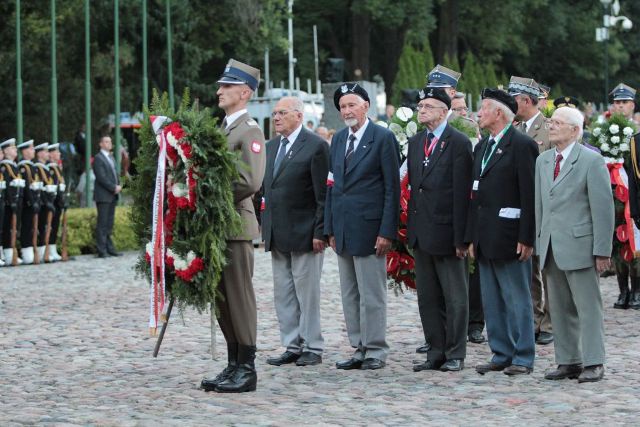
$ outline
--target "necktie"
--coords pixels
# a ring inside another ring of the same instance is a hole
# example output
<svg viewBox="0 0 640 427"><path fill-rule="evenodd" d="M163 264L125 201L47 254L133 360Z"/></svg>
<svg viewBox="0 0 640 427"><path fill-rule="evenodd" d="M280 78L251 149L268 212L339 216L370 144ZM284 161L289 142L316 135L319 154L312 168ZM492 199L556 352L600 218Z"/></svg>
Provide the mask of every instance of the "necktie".
<svg viewBox="0 0 640 427"><path fill-rule="evenodd" d="M286 154L286 147L289 142L288 138L282 137L279 150L276 157L274 164L274 176L276 175Z"/></svg>
<svg viewBox="0 0 640 427"><path fill-rule="evenodd" d="M221 128L224 130L225 129L226 129L228 122L227 124L227 120L226 117L225 117L222 122Z"/></svg>
<svg viewBox="0 0 640 427"><path fill-rule="evenodd" d="M558 153L555 160L554 175L554 180L556 179L559 174L560 170L560 164L563 158L562 154L560 153Z"/></svg>
<svg viewBox="0 0 640 427"><path fill-rule="evenodd" d="M356 139L355 134L354 136L353 134L349 136L349 143L346 154L345 155L345 169L348 167L349 163L354 151L354 142Z"/></svg>
<svg viewBox="0 0 640 427"><path fill-rule="evenodd" d="M112 169L112 171L116 180L117 183L118 181L117 173L115 165L115 160L112 154L109 154L108 158Z"/></svg>
<svg viewBox="0 0 640 427"><path fill-rule="evenodd" d="M489 139L487 146L485 149L483 157L483 162L486 163L487 163L490 156L490 154L495 143L496 143L495 139L491 138L492 139Z"/></svg>
<svg viewBox="0 0 640 427"><path fill-rule="evenodd" d="M434 149L436 144L437 144L438 140L433 133L429 133L424 147L424 151L425 157L423 163L424 167L428 166L430 156Z"/></svg>

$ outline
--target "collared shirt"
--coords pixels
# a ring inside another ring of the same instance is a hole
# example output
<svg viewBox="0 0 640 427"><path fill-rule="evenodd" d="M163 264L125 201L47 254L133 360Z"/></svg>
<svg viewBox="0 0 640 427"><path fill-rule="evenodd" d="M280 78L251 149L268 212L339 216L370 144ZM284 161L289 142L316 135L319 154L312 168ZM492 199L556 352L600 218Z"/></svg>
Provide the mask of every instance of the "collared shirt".
<svg viewBox="0 0 640 427"><path fill-rule="evenodd" d="M225 119L227 123L226 128L228 128L241 116L246 113L247 113L247 109L242 109L225 117Z"/></svg>
<svg viewBox="0 0 640 427"><path fill-rule="evenodd" d="M533 125L533 123L541 113L539 112L532 117L532 118L525 122L525 127L524 132L526 133Z"/></svg>
<svg viewBox="0 0 640 427"><path fill-rule="evenodd" d="M562 159L560 162L560 170L561 170L567 159L570 155L576 143L574 142L573 142L563 150L560 152L558 152L556 147L554 161L558 154L562 154Z"/></svg>
<svg viewBox="0 0 640 427"><path fill-rule="evenodd" d="M289 142L286 146L285 150L285 154L287 154L297 139L302 129L302 124L297 128L287 137L286 137ZM283 137L284 139L284 135L282 135L280 140L281 142Z"/></svg>
<svg viewBox="0 0 640 427"><path fill-rule="evenodd" d="M431 133L439 140L446 127L447 123L447 121L445 120L433 130L431 130L427 128L429 131Z"/></svg>
<svg viewBox="0 0 640 427"><path fill-rule="evenodd" d="M349 144L348 142L351 135L355 135L356 139L354 141L354 152L355 152L364 134L366 129L370 122L368 118L366 118L365 122L362 127L361 127L354 133L353 133L351 128L349 128L349 132L347 140L347 142L345 150L345 155L347 151L348 150Z"/></svg>

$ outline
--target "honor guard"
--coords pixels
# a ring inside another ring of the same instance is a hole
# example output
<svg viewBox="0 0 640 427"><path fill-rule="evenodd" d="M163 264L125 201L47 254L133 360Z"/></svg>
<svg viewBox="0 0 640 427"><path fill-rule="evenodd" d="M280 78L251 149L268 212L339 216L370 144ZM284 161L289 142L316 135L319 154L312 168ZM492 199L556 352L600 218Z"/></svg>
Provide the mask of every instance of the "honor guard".
<svg viewBox="0 0 640 427"><path fill-rule="evenodd" d="M34 247L37 243L37 229L38 215L40 210L41 196L43 185L39 178L36 167L32 161L35 155L34 140L29 140L18 145L22 159L18 164L21 176L26 180L26 185L24 189L24 200L21 217L20 239L21 253L24 264L32 264L39 260L39 256L35 251Z"/></svg>
<svg viewBox="0 0 640 427"><path fill-rule="evenodd" d="M50 252L54 261L58 261L62 259L61 255L57 252L57 237L63 211L68 207L68 203L66 189L66 185L60 165L61 155L59 148L60 143L55 143L48 146L49 156L49 161L48 166L53 178L53 183L56 187L56 194L54 204L54 211L51 226L51 231L49 240Z"/></svg>
<svg viewBox="0 0 640 427"><path fill-rule="evenodd" d="M546 109L548 105L548 99L551 88L550 87L540 83L538 83L538 86L540 90L540 94L538 96L538 108L541 112L542 111Z"/></svg>
<svg viewBox="0 0 640 427"><path fill-rule="evenodd" d="M54 203L57 195L57 186L54 182L53 173L47 165L49 158L48 143L43 143L34 147L36 154L36 159L35 164L39 180L42 182L43 186L41 193L41 207L38 220L38 239L37 248L40 261L53 262L54 260L49 248L47 252L47 237L50 237L51 230L51 226L55 209Z"/></svg>
<svg viewBox="0 0 640 427"><path fill-rule="evenodd" d="M636 90L633 88L623 83L621 83L614 88L610 95L613 105L613 112L622 114L627 119L633 122L636 131L640 130L640 124L634 121L635 98Z"/></svg>
<svg viewBox="0 0 640 427"><path fill-rule="evenodd" d="M17 149L14 138L1 142L0 147L4 157L0 163L0 175L4 183L5 190L3 190L4 196L2 202L4 206L4 217L2 221L2 238L1 242L5 265L17 265L23 262L17 255L16 242L18 235L18 222L20 217L22 202L23 190L25 186L25 182L20 173L19 168L15 161L17 157Z"/></svg>

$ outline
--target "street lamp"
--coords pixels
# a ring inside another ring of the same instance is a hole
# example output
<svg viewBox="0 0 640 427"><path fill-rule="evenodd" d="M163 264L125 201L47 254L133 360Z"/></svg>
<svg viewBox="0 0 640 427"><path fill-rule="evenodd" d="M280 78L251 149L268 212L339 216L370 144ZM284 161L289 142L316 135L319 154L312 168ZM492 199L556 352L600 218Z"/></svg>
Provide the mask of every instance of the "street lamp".
<svg viewBox="0 0 640 427"><path fill-rule="evenodd" d="M609 28L614 27L620 22L623 30L630 30L633 26L632 20L625 16L618 16L620 9L620 5L619 0L600 0L604 8L603 23L603 27L596 28L596 42L604 42L604 69L605 91L605 105L608 105L609 85L608 58L608 41L610 37L610 33Z"/></svg>

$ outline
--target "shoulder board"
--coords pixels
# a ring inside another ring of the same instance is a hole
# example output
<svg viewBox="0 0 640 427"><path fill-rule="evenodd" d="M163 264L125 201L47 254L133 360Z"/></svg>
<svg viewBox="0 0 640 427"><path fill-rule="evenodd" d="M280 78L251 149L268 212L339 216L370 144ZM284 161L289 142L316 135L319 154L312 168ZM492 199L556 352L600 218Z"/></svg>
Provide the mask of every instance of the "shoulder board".
<svg viewBox="0 0 640 427"><path fill-rule="evenodd" d="M259 127L258 123L255 120L251 119L249 120L247 120L246 123L248 126L252 126Z"/></svg>
<svg viewBox="0 0 640 427"><path fill-rule="evenodd" d="M18 163L20 166L25 165L33 165L33 163L29 160L23 160Z"/></svg>

